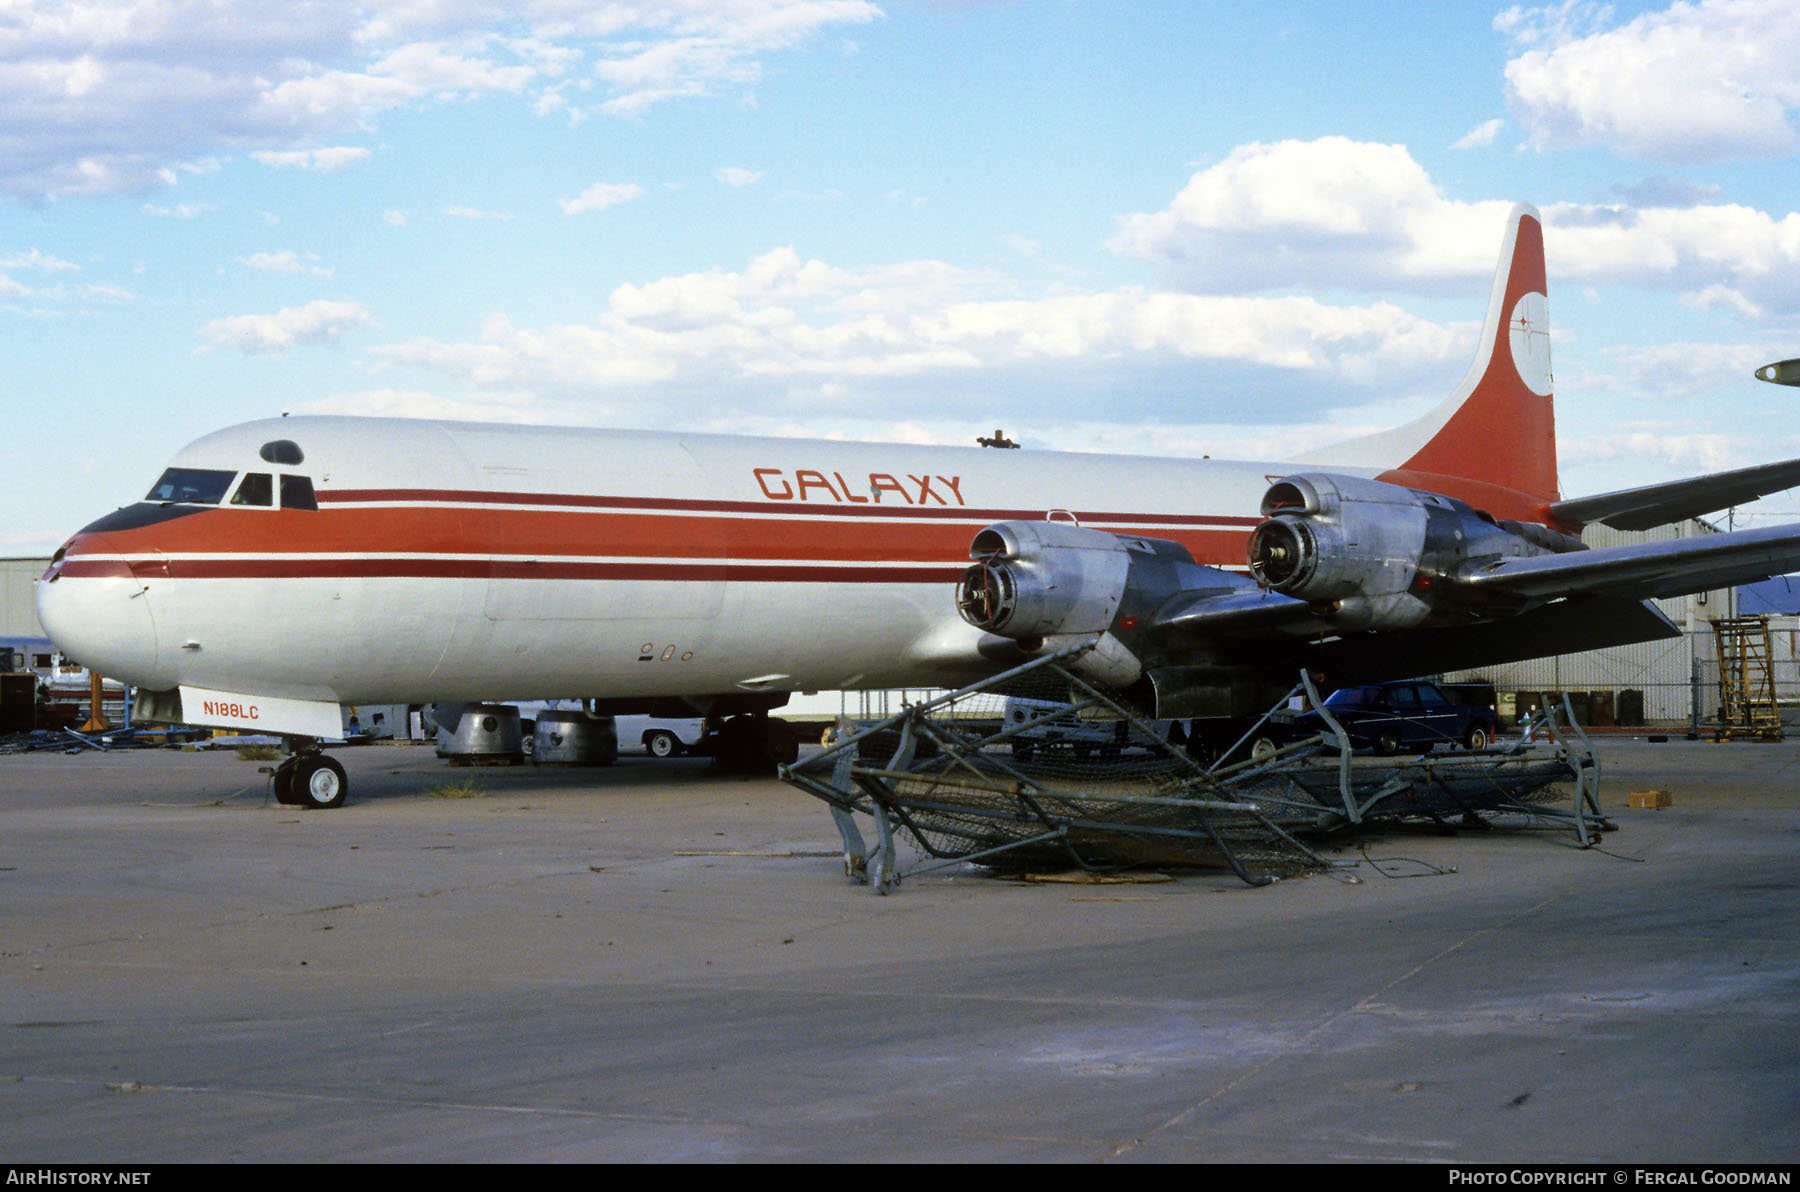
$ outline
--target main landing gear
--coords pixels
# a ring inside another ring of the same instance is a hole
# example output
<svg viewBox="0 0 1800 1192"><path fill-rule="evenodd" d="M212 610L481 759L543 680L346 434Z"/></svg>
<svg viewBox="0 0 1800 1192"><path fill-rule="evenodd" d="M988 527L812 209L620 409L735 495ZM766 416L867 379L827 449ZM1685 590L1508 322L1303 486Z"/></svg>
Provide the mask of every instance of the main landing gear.
<svg viewBox="0 0 1800 1192"><path fill-rule="evenodd" d="M723 773L747 776L772 776L779 765L791 764L799 758L799 736L786 721L761 714L745 714L732 717L719 726L713 737L713 750L716 763Z"/></svg>
<svg viewBox="0 0 1800 1192"><path fill-rule="evenodd" d="M281 804L321 810L339 807L344 803L349 787L346 772L340 763L321 752L317 741L309 738L287 740L290 756L273 770L272 784L275 798Z"/></svg>

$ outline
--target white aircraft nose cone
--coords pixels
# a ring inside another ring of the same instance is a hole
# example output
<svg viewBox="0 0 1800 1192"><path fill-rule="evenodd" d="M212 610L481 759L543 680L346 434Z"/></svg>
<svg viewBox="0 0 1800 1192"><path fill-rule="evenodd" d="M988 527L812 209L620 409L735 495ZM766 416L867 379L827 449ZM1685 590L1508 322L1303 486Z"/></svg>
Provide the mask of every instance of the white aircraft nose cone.
<svg viewBox="0 0 1800 1192"><path fill-rule="evenodd" d="M159 672L157 639L146 590L123 566L114 569L119 574L91 574L99 568L83 565L84 555L71 552L34 585L38 615L46 633L68 659L108 677L157 690L173 686L173 678Z"/></svg>

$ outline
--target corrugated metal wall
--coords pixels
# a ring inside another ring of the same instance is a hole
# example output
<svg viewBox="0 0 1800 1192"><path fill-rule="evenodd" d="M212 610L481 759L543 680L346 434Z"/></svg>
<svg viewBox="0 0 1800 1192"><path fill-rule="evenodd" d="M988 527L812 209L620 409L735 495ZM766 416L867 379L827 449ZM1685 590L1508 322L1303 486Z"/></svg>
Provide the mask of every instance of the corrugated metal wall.
<svg viewBox="0 0 1800 1192"><path fill-rule="evenodd" d="M1645 720L1689 723L1698 701L1701 721L1716 717L1719 699L1719 675L1711 619L1736 615L1732 591L1721 590L1654 602L1685 634L1680 638L1526 661L1445 676L1454 682L1491 681L1501 692L1604 691L1614 693L1627 690L1643 692ZM1779 696L1800 700L1800 618L1785 617L1772 620L1772 658ZM1603 526L1590 527L1583 537L1591 547L1600 547L1701 536L1719 532L1702 521L1690 521L1641 533L1618 532Z"/></svg>
<svg viewBox="0 0 1800 1192"><path fill-rule="evenodd" d="M45 632L37 619L33 583L49 566L49 558L0 558L0 636L43 637Z"/></svg>
<svg viewBox="0 0 1800 1192"><path fill-rule="evenodd" d="M1627 689L1644 692L1644 715L1647 720L1688 721L1692 702L1693 660L1697 656L1710 661L1713 649L1711 629L1702 632L1685 634L1680 638L1527 661L1446 676L1450 682L1489 681L1502 691L1549 692L1603 690L1616 694Z"/></svg>

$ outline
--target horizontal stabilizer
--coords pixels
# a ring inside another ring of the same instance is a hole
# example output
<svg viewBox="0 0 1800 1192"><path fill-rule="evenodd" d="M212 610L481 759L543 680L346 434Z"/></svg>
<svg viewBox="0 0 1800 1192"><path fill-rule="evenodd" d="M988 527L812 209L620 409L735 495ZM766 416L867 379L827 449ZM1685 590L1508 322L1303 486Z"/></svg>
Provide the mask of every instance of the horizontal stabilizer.
<svg viewBox="0 0 1800 1192"><path fill-rule="evenodd" d="M1560 522L1588 524L1598 522L1617 529L1640 530L1668 524L1752 501L1762 496L1800 485L1800 460L1789 460L1710 475L1557 502L1549 506L1549 514Z"/></svg>
<svg viewBox="0 0 1800 1192"><path fill-rule="evenodd" d="M1677 596L1759 580L1800 568L1800 524L1666 541L1500 560L1459 574L1451 581L1460 592L1538 601L1578 595L1604 595L1642 599Z"/></svg>

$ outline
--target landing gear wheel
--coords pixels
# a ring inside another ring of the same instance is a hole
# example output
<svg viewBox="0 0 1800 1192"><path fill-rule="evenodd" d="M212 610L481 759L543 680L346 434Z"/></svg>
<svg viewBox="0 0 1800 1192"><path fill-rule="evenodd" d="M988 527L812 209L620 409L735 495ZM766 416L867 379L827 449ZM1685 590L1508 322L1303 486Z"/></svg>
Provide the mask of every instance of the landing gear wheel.
<svg viewBox="0 0 1800 1192"><path fill-rule="evenodd" d="M715 758L721 770L728 774L751 776L762 776L772 773L775 764L769 750L766 718L742 715L730 717L720 729L715 744Z"/></svg>
<svg viewBox="0 0 1800 1192"><path fill-rule="evenodd" d="M291 772L292 792L296 803L309 809L328 809L342 806L348 791L348 779L343 767L336 761L322 754L307 754L295 760Z"/></svg>
<svg viewBox="0 0 1800 1192"><path fill-rule="evenodd" d="M777 718L769 718L767 722L769 729L769 740L771 752L776 762L782 765L791 765L798 761L801 740L798 733L787 721Z"/></svg>
<svg viewBox="0 0 1800 1192"><path fill-rule="evenodd" d="M649 734L645 740L646 751L652 756L658 758L668 758L676 755L680 748L680 742L674 734L664 730L658 730Z"/></svg>
<svg viewBox="0 0 1800 1192"><path fill-rule="evenodd" d="M288 762L274 769L272 778L273 794L278 804L290 806L299 805L301 801L294 788L294 763Z"/></svg>
<svg viewBox="0 0 1800 1192"><path fill-rule="evenodd" d="M792 726L783 720L761 716L739 715L728 719L719 732L715 747L715 757L721 770L727 773L749 776L771 776L779 764L791 764L798 759L799 739Z"/></svg>
<svg viewBox="0 0 1800 1192"><path fill-rule="evenodd" d="M1219 743L1195 731L1190 731L1185 746L1186 753L1200 766L1209 768L1219 760L1221 747Z"/></svg>

